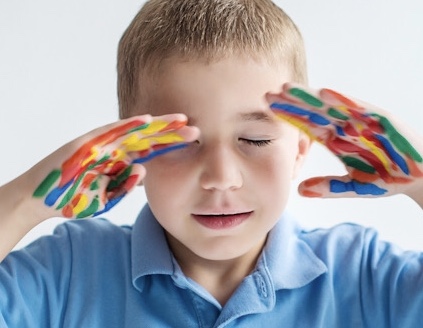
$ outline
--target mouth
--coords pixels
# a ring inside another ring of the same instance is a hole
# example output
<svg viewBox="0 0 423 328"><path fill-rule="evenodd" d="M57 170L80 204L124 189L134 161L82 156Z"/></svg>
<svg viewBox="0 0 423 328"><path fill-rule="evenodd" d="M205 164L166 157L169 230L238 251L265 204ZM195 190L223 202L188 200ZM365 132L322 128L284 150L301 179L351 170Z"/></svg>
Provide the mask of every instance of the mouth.
<svg viewBox="0 0 423 328"><path fill-rule="evenodd" d="M216 230L227 229L235 227L241 224L249 218L253 214L253 210L249 212L245 212L225 214L192 214L192 216L197 222L206 227L212 229Z"/></svg>

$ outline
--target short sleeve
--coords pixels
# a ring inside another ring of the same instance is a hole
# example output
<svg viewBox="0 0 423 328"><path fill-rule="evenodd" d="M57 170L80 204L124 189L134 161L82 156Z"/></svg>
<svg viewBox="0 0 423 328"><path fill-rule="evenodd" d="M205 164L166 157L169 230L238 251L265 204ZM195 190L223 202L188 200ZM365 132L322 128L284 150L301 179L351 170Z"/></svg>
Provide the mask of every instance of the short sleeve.
<svg viewBox="0 0 423 328"><path fill-rule="evenodd" d="M69 285L69 278L71 270L71 246L66 225L62 224L56 228L53 235L40 238L23 249L11 253L0 263L0 323L9 327L60 327L66 307L66 303Z"/></svg>
<svg viewBox="0 0 423 328"><path fill-rule="evenodd" d="M360 282L361 280L361 300L365 322L385 322L384 327L417 327L421 326L421 319L423 312L423 255L421 252L409 251L404 251L395 245L379 240L378 235L373 229L368 229L364 235L364 244L362 256Z"/></svg>

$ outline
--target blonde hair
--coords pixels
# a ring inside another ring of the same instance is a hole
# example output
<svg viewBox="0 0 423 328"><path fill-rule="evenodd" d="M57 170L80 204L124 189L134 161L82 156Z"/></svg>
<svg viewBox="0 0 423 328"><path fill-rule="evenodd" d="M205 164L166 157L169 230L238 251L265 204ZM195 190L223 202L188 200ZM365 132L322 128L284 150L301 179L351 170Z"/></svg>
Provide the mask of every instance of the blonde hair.
<svg viewBox="0 0 423 328"><path fill-rule="evenodd" d="M271 61L282 61L291 67L293 82L307 83L307 74L305 52L302 37L297 27L285 12L270 0L148 0L132 21L124 33L119 43L117 68L118 74L118 93L120 117L125 118L131 116L133 107L137 104L140 93L140 74L154 75L154 72L166 58L176 57L185 60L203 60L207 62L217 61L231 55L246 55L253 58L264 57Z"/></svg>

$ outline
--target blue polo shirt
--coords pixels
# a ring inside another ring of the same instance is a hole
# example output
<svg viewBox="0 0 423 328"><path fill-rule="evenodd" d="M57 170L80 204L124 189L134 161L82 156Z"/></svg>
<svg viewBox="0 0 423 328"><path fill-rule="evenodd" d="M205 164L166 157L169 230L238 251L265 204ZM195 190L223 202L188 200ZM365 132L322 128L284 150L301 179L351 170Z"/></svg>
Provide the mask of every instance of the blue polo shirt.
<svg viewBox="0 0 423 328"><path fill-rule="evenodd" d="M330 229L304 231L289 217L284 215L269 235L268 241L254 271L247 276L223 308L206 290L184 275L168 247L163 230L146 205L133 227L120 227L101 219L70 221L58 226L53 235L41 238L25 248L11 253L0 265L0 327L90 327L150 327L267 327L344 327L414 327L420 327L423 310L423 258L420 253L404 252L387 243L379 241L375 231L351 224L342 224Z"/></svg>

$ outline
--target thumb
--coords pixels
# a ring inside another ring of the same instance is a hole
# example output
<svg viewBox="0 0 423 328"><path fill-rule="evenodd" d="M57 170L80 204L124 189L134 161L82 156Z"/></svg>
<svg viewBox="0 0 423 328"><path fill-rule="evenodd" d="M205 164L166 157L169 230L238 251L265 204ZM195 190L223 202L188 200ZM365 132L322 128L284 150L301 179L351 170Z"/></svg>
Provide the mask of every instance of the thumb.
<svg viewBox="0 0 423 328"><path fill-rule="evenodd" d="M140 184L146 173L146 171L143 165L137 163L133 163L120 172L109 184L107 187L107 194L109 201L113 199L119 198L123 198L127 194L133 190L138 184Z"/></svg>
<svg viewBox="0 0 423 328"><path fill-rule="evenodd" d="M138 185L140 184L146 173L146 171L143 165L134 163L136 164L132 164L122 171L116 178L111 180L106 189L107 195L107 202L102 210L93 215L96 216L104 213L108 211L116 205L129 193Z"/></svg>
<svg viewBox="0 0 423 328"><path fill-rule="evenodd" d="M363 182L353 179L348 175L343 176L336 176L314 177L301 182L298 188L298 192L304 197L325 198L339 198L346 197L344 198L363 197L375 197L384 195L389 191L374 183L368 182Z"/></svg>

